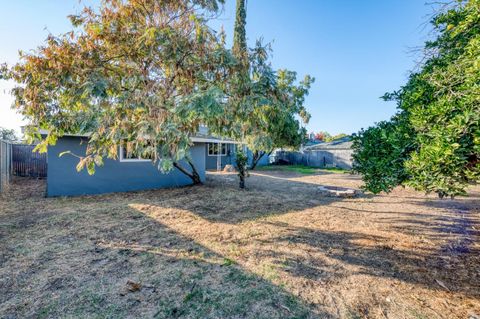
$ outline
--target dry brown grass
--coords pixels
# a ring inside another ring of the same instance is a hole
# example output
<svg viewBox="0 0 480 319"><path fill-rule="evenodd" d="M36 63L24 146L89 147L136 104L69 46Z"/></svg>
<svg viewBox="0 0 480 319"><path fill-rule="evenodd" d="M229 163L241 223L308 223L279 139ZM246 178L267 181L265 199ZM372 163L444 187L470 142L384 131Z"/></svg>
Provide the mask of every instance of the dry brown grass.
<svg viewBox="0 0 480 319"><path fill-rule="evenodd" d="M443 201L404 189L397 189L392 194L345 199L321 197L315 188L317 184L358 188L361 184L358 177L339 173L321 173L307 176L286 172L262 171L248 178L249 191L239 191L235 174L211 174L205 186L143 192L69 198L42 198L44 182L17 179L9 192L0 198L0 317L93 317L228 318L465 318L473 314L480 315L480 200L479 188L472 188L470 197Z"/></svg>

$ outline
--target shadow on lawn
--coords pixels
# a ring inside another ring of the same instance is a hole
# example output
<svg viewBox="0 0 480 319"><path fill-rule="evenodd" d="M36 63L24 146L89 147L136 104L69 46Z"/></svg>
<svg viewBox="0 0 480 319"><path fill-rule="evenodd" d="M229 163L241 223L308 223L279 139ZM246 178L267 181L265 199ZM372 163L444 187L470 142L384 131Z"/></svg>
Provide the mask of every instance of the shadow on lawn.
<svg viewBox="0 0 480 319"><path fill-rule="evenodd" d="M345 205L333 203L332 207L338 208L343 210L378 215L375 220L400 233L411 235L420 235L431 240L440 239L444 238L446 234L480 236L480 228L476 226L480 224L480 201L478 198L444 199L436 199L420 197L404 197L402 201L392 202L378 200L366 203L375 205L382 204L386 204L394 207L394 209L378 211L370 209L349 207ZM432 214L425 208L434 208L443 210L445 214ZM412 208L418 207L418 210Z"/></svg>
<svg viewBox="0 0 480 319"><path fill-rule="evenodd" d="M259 241L260 246L250 253L267 258L274 259L277 266L294 276L318 280L328 280L348 275L341 266L353 265L358 268L358 274L395 279L432 289L446 289L438 285L437 280L443 281L450 291L473 297L480 297L480 279L477 274L475 264L479 262L480 251L471 245L478 232L469 230L473 225L470 220L460 216L442 216L421 212L408 213L400 211L373 211L337 205L335 207L352 211L380 214L395 214L395 217L379 217L378 222L382 223L399 233L422 236L430 240L439 240L448 235L461 235L456 243L448 243L435 249L424 249L417 247L413 250L400 250L390 245L382 244L386 238L359 233L319 231L301 227L294 227L277 222L274 226L285 231L279 231L279 235ZM243 192L236 189L236 177L220 180L221 187L207 184L205 192L179 201L164 201L153 204L145 210L181 209L186 211L188 215L186 225L200 224L198 231L220 225L229 226L232 233L237 233L236 227L241 223L252 221L266 223L258 219L262 217L300 211L320 205L333 205L343 199L319 197L316 188L317 184L294 181L262 174L253 176L257 181L250 180L250 191ZM306 245L313 251L340 262L334 266L325 262L325 258L304 258L292 253L285 253L265 249L261 246L275 247L278 243ZM466 204L439 204L433 200L423 202L421 196L412 205L445 205L448 209ZM178 231L194 237L194 233L178 226ZM464 273L461 278L451 275L455 269ZM460 258L450 260L453 255Z"/></svg>
<svg viewBox="0 0 480 319"><path fill-rule="evenodd" d="M115 251L124 258L122 262L133 265L126 271L118 278L143 278L142 283L146 288L140 294L147 303L158 305L154 317L159 318L334 318L331 313L318 309L311 309L300 299L282 288L238 265L234 261L182 234L171 227L137 209L132 209L132 217L142 231L127 231L128 221L123 226L124 232L120 233L114 228L106 241L98 241L97 246L110 252ZM117 274L118 262L110 265L110 272ZM137 269L139 258L142 268ZM142 306L138 303L139 314ZM132 258L138 260L132 263Z"/></svg>
<svg viewBox="0 0 480 319"><path fill-rule="evenodd" d="M272 215L279 215L294 211L299 211L321 205L326 205L343 200L342 198L326 197L321 195L318 190L320 184L297 181L274 175L258 174L254 173L247 180L247 190L238 190L238 177L234 174L218 174L214 176L207 177L207 184L194 191L188 187L180 190L177 199L171 197L167 200L158 202L164 207L178 208L188 210L203 218L213 222L219 222L231 224L236 224ZM150 197L154 202L158 199Z"/></svg>
<svg viewBox="0 0 480 319"><path fill-rule="evenodd" d="M1 269L18 271L16 277L0 272L0 290L5 292L0 299L0 314L7 317L11 314L30 316L42 314L52 317L59 315L86 316L91 314L118 317L127 316L170 318L192 317L309 318L331 318L339 316L339 310L321 303L309 304L277 285L263 275L251 270L243 257L254 256L260 262L268 260L289 276L316 281L333 281L356 274L395 279L430 289L445 289L435 284L435 279L443 282L452 292L475 298L480 297L480 279L476 270L480 252L471 250L461 256L461 262L450 264L442 257L443 249L408 251L381 244L384 237L359 233L322 230L293 226L281 222L262 220L262 217L302 211L313 207L341 202L341 198L319 198L315 184L253 175L249 191L238 191L235 177L231 179L214 180L218 184L167 190L65 199L44 199L49 203L58 203L67 207L79 205L74 217L68 211L56 219L30 224L28 243L42 243L45 251L39 252L21 268L15 264L18 255L6 240ZM416 220L418 216L406 213L404 222L413 231L441 235L453 230L448 226L452 220L444 221L440 216L429 216L441 225L433 226ZM274 229L267 237L252 237L236 238L236 232L248 230L248 221ZM141 282L144 288L135 292L124 291L128 279ZM19 229L12 228L3 238L15 238L11 232L22 231L23 224L18 220ZM236 250L246 249L238 258L230 251L234 245ZM276 250L279 245L285 247L294 246L296 250ZM463 271L460 282L451 273ZM48 238L42 232L43 227L52 233ZM306 257L302 253L303 247L311 253ZM203 231L210 234L199 236Z"/></svg>
<svg viewBox="0 0 480 319"><path fill-rule="evenodd" d="M480 261L480 249L467 248L472 242L465 242L461 240L454 246L447 245L432 251L419 249L415 252L408 250L398 250L391 246L381 244L383 237L347 232L338 232L318 231L301 227L297 227L284 236L272 237L265 245L283 242L290 244L299 244L307 247L310 258L300 258L295 254L289 254L279 255L274 252L259 252L259 254L274 254L278 264L283 266L290 274L317 280L328 280L334 277L339 278L346 275L365 274L371 276L395 279L432 289L446 290L438 285L437 279L446 285L449 291L475 298L480 298L480 279L477 268ZM357 271L346 271L340 266L331 267L332 263L324 263L318 258L313 257L318 253L323 254L328 257L339 261L342 266L350 265L358 266ZM461 253L460 259L449 259L454 255ZM277 223L277 228L286 227ZM357 244L363 242L368 244ZM461 247L462 251L457 250ZM454 253L451 249L455 249Z"/></svg>
<svg viewBox="0 0 480 319"><path fill-rule="evenodd" d="M10 216L0 215L0 224L5 225L7 220L12 227L6 229L2 247L0 274L0 317L106 317L111 318L134 317L169 318L334 318L329 312L310 308L301 300L284 289L252 273L216 252L167 226L160 220L148 216L143 212L130 207L129 202L143 197L142 193L127 195L124 202L122 194L96 197L97 201L84 201L95 197L51 199L38 198L37 209L38 218L35 223L21 223L27 216L16 215L14 220ZM43 200L47 205L58 204L58 211L46 217L41 214ZM127 284L129 280L140 283L140 288L133 288ZM20 245L24 248L20 255L17 250ZM112 202L117 202L115 208L108 206Z"/></svg>

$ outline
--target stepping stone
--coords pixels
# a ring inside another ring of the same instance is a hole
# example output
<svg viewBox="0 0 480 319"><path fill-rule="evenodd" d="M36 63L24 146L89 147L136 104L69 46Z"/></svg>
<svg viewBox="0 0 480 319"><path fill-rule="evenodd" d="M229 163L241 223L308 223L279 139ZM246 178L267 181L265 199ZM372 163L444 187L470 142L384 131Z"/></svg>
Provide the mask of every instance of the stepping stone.
<svg viewBox="0 0 480 319"><path fill-rule="evenodd" d="M332 186L320 186L319 185L318 190L322 195L329 197L338 197L349 198L354 197L360 194L361 192L357 190L348 188Z"/></svg>

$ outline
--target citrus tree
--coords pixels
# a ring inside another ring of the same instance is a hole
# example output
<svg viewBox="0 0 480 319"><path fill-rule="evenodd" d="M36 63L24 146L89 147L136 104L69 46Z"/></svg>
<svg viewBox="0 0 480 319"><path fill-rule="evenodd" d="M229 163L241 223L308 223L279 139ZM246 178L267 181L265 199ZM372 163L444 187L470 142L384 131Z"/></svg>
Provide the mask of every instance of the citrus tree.
<svg viewBox="0 0 480 319"><path fill-rule="evenodd" d="M407 83L397 92L386 94L384 99L397 101L399 112L390 122L383 122L356 135L354 143L354 169L362 174L366 183L366 188L372 192L387 191L400 184L409 185L418 190L437 193L441 197L465 194L467 185L480 181L480 0L475 0L454 2L435 16L431 21L437 36L433 40L426 43L424 61L419 71L412 73Z"/></svg>

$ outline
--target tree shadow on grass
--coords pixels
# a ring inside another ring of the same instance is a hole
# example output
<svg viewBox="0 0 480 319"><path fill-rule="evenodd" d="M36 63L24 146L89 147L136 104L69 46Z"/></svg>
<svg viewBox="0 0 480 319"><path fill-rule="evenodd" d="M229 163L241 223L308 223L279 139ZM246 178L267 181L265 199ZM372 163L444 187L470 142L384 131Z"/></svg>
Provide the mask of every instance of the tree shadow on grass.
<svg viewBox="0 0 480 319"><path fill-rule="evenodd" d="M0 270L0 317L101 317L112 318L135 317L166 318L334 318L329 312L310 308L301 300L284 289L245 269L233 261L169 227L160 221L128 205L133 201L143 200L143 193L126 195L106 195L92 202L93 197L62 199L38 199L38 203L32 202L38 215L42 215L43 205L59 205L44 218L39 218L35 224L26 224L21 222L27 215L0 216L0 225L9 220L13 228L5 229L6 236L2 242L2 266Z"/></svg>
<svg viewBox="0 0 480 319"><path fill-rule="evenodd" d="M309 252L310 258L303 258L293 253L287 253L283 255L275 254L277 263L285 268L291 274L308 278L332 278L331 273L336 273L336 279L347 275L363 274L371 276L394 279L432 289L447 290L474 298L480 298L480 276L478 276L478 265L480 261L480 248L462 246L472 242L466 243L461 239L455 245L446 245L433 250L429 249L401 250L389 245L383 245L385 237L348 232L339 232L319 231L303 227L290 229L287 235L281 236L274 236L263 244L267 246L284 242L290 245L303 245ZM314 257L321 255L339 261L340 265L333 263L322 263L320 258ZM344 271L341 266L355 266L355 270ZM437 280L441 281L447 288L439 286ZM277 223L278 228L286 227ZM458 258L448 258L456 254Z"/></svg>
<svg viewBox="0 0 480 319"><path fill-rule="evenodd" d="M422 236L430 240L438 240L454 235L460 240L464 237L468 237L470 242L473 242L473 238L480 235L480 199L463 198L460 200L441 199L434 200L430 199L426 200L407 200L400 203L402 205L409 205L413 208L411 212L394 212L396 211L377 212L370 210L360 210L369 213L387 215L378 217L378 222L389 225L390 229L394 230L399 233ZM346 207L339 208L350 210L356 210ZM428 208L430 212L421 210ZM431 213L434 207L436 213ZM415 207L419 208L416 211ZM391 214L394 216L387 216ZM463 248L468 249L468 247Z"/></svg>
<svg viewBox="0 0 480 319"><path fill-rule="evenodd" d="M450 291L472 297L480 297L480 279L474 266L480 254L478 249L471 245L478 232L468 232L470 239L457 238L458 243L448 243L443 246L435 247L427 245L410 249L399 249L390 243L385 244L390 238L353 232L318 230L274 222L278 236L255 241L259 244L258 250L253 252L257 258L273 260L278 267L293 276L317 280L335 280L351 274L341 266L355 266L354 273L398 280L430 289L447 290L438 284L437 279L445 284ZM386 226L395 233L424 237L428 240L439 241L447 235L465 235L465 230L471 226L461 217L455 218L422 211L405 212L399 211L379 211L357 208L349 202L350 207L337 204L343 199L320 197L316 189L317 184L289 180L264 176L257 176L257 183L251 183L251 191L243 192L235 189L235 176L231 180L221 181L225 185L217 186L206 186L206 193L193 200L152 202L145 210L183 209L189 212L184 226L180 225L178 230L195 237L194 231L188 231L188 218L193 224L198 223L198 231L220 225L234 234L241 230L235 228L245 222L266 223L260 218L292 212L300 212L316 206L325 205L357 212L378 214L377 222ZM265 247L275 247L283 244L304 245L323 257L304 258L293 252L280 252ZM437 203L432 201L417 201L410 203L422 207L423 203ZM235 240L228 240L228 235L222 238L224 245L230 245ZM249 244L249 240L237 240L240 246ZM461 276L451 276L455 268L459 269ZM326 261L333 258L339 262L333 265ZM459 258L449 259L455 253ZM218 236L225 236L218 231Z"/></svg>
<svg viewBox="0 0 480 319"><path fill-rule="evenodd" d="M276 176L253 174L247 181L247 190L239 190L238 185L238 179L235 174L217 174L208 178L206 184L200 187L189 187L173 190L166 190L170 193L164 200L155 193L144 192L147 201L168 208L175 208L188 210L203 218L213 222L236 224L272 215L279 215L294 211L299 211L321 205L325 205L344 200L341 198L323 196L317 188L321 185L316 183L302 182ZM325 185L329 187L338 185Z"/></svg>
<svg viewBox="0 0 480 319"><path fill-rule="evenodd" d="M147 302L155 304L160 299L155 317L166 318L333 318L329 312L310 308L299 298L246 269L234 261L165 225L155 218L145 217L146 221L141 218L145 225L142 232L119 236L114 235L107 241L98 243L103 249L116 250L131 262L131 258L139 257L145 271L141 275L137 268L135 277L143 277L142 282L148 288L143 294ZM146 296L152 293L148 290L154 289L157 296ZM133 275L126 273L121 277L128 278Z"/></svg>
<svg viewBox="0 0 480 319"><path fill-rule="evenodd" d="M359 274L394 279L431 289L445 289L435 284L435 279L440 280L450 291L474 298L479 297L479 281L473 264L476 251L468 253L469 263L447 264L440 254L441 250L401 250L382 244L384 237L353 232L320 230L262 219L268 216L299 212L317 206L334 204L342 199L319 197L314 184L264 177L259 177L248 192L237 190L235 180L224 184L156 191L62 199L45 199L45 203L58 205L65 213L47 218L29 226L28 238L22 234L22 223L5 236L6 256L1 269L18 271L15 277L1 273L0 287L3 292L1 315L16 314L30 316L44 314L51 317L58 315L122 317L126 316L172 318L244 317L248 318L329 317L339 316L327 305L306 303L286 290L272 283L267 274L249 268L246 257L254 256L259 262L266 261L290 276L317 282L335 282L344 277ZM24 264L16 251L19 239L24 241L24 249L37 250ZM274 228L267 236L259 237L249 223ZM132 292L125 287L128 280L142 283L142 289ZM429 227L404 215L419 232L426 231L418 226ZM452 271L463 272L457 279L452 279ZM245 237L239 239L238 228L246 231ZM470 282L463 280L471 273ZM52 233L48 236L43 232L47 229ZM36 209L43 210L41 201ZM290 245L291 249L279 250ZM441 229L433 230L441 235Z"/></svg>

